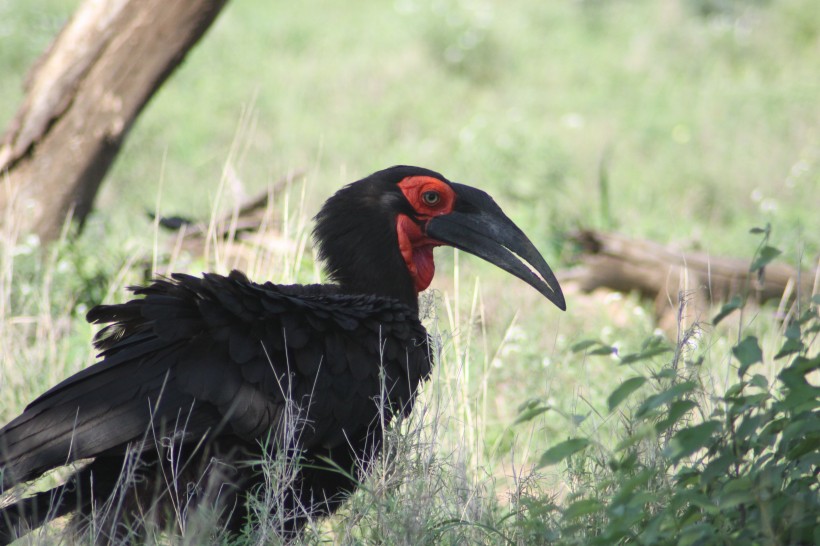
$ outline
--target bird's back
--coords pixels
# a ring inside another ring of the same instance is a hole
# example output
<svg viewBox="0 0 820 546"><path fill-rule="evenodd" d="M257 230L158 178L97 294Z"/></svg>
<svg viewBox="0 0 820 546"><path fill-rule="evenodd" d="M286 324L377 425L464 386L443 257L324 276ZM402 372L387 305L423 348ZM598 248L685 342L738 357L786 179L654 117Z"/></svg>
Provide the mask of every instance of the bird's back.
<svg viewBox="0 0 820 546"><path fill-rule="evenodd" d="M345 453L341 460L350 463L368 444L365 437L394 412L409 412L418 384L429 374L431 364L426 333L413 310L396 301L375 296L343 294L333 285L288 286L253 283L236 271L229 276L209 275L200 278L178 274L134 291L140 297L126 303L96 307L88 313L89 321L106 325L94 339L102 360L60 383L30 404L22 414L0 430L0 467L4 469L3 488L33 479L49 469L77 460L124 453L131 445L147 452L170 437L181 443L217 442L223 437L250 444L269 441L325 455Z"/></svg>

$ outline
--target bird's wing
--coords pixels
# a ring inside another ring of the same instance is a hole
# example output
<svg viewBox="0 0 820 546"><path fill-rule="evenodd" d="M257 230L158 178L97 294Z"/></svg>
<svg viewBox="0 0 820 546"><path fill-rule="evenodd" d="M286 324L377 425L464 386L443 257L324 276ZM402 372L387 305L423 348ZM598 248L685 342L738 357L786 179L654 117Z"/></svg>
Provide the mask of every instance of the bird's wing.
<svg viewBox="0 0 820 546"><path fill-rule="evenodd" d="M51 468L144 440L143 448L170 434L185 441L198 441L207 435L230 434L251 441L293 432L299 445L333 447L374 420L380 399L394 411L407 408L419 382L430 370L425 332L411 310L394 301L367 296L340 295L327 287L260 285L251 283L240 273L228 276L206 275L202 278L179 274L133 291L143 297L120 305L100 306L89 312L89 321L108 324L94 340L103 360L58 384L31 403L21 415L0 430L0 467L4 467L3 487L33 478Z"/></svg>

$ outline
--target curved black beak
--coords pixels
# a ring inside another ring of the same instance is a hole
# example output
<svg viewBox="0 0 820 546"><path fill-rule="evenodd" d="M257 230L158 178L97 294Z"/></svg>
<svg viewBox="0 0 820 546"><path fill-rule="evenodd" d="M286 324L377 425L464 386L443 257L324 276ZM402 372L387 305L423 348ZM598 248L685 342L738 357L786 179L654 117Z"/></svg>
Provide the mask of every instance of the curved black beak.
<svg viewBox="0 0 820 546"><path fill-rule="evenodd" d="M560 309L566 311L566 304L560 285L542 256L527 237L504 213L491 197L483 191L462 184L450 183L457 196L453 211L448 214L434 217L427 222L425 230L427 236L484 259L530 284Z"/></svg>

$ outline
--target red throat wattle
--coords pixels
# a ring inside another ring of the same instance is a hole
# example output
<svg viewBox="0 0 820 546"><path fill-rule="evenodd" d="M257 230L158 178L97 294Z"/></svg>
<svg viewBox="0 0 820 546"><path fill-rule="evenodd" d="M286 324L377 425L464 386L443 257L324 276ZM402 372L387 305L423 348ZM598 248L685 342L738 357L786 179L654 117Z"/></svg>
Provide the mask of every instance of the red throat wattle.
<svg viewBox="0 0 820 546"><path fill-rule="evenodd" d="M432 281L435 271L435 266L433 256L433 249L442 244L434 240L427 238L422 232L420 226L404 214L398 214L396 224L399 247L413 281L417 293L421 292L427 288Z"/></svg>

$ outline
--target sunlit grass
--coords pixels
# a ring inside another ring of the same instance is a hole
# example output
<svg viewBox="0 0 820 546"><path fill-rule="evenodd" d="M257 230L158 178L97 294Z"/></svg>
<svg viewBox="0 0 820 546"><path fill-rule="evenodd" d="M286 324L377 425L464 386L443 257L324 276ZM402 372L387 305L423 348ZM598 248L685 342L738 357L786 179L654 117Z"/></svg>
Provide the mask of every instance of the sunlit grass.
<svg viewBox="0 0 820 546"><path fill-rule="evenodd" d="M568 264L561 232L579 225L612 229L717 254L751 257L758 242L747 229L772 222L775 240L789 263L816 261L820 216L815 211L820 193L820 54L820 15L812 0L757 2L504 2L417 1L304 4L271 4L259 1L234 2L140 117L99 196L98 209L79 238L43 251L6 221L0 246L0 415L4 423L51 385L93 362L92 329L82 318L89 306L128 298L125 287L160 271L225 272L238 266L259 282L320 282L309 239L312 216L331 191L370 172L399 162L423 165L490 192L557 268ZM562 466L533 469L545 449L579 433L594 439L607 453L623 436L624 417L607 409L607 396L625 379L647 370L640 366L619 366L616 358L571 351L576 342L593 338L627 353L638 351L645 339L660 334L674 345L678 332L657 330L651 307L633 295L581 294L568 287L568 313L560 314L530 288L466 255L439 249L432 299L425 304L427 328L442 335L442 357L413 417L396 435L401 461L394 475L381 467L340 515L310 527L306 541L413 543L414 539L502 543L500 532L524 545L538 518L515 503L530 495L559 502L585 482ZM0 4L1 125L13 116L25 72L77 1L38 0ZM708 407L737 376L731 351L743 335L757 335L766 357L761 373L771 381L783 366L773 359L783 334L772 308L749 309L735 322L710 329L711 314L700 318L703 330L690 347L692 358L703 357L700 374ZM145 211L215 220L247 196L298 170L304 171L273 198L259 238L225 242L209 231L202 254L190 252L151 222ZM514 424L528 400L552 408L529 422ZM669 365L665 355L652 361L653 371Z"/></svg>
<svg viewBox="0 0 820 546"><path fill-rule="evenodd" d="M574 348L581 340L594 339L616 348L621 356L639 351L646 338L657 338L682 355L678 367L683 377L695 377L702 390L698 396L705 412L713 408L736 374L731 354L740 332L759 337L768 363L762 372L771 384L782 366L772 359L783 333L772 308L750 309L736 323L713 328L704 325L692 335L658 330L645 306L636 297L599 293L584 296L568 287L567 296L578 308L561 315L523 284L495 274L481 275L472 256L444 249L437 288L422 298L422 316L440 351L433 377L423 390L412 418L392 429L385 455L345 508L333 518L313 522L300 540L309 544L326 541L403 544L434 543L528 543L535 538L544 542L561 528L558 506L566 506L594 485L592 469L617 453L616 445L630 432L628 414L607 409L607 397L626 378L670 369L670 353L626 367L614 356L597 356ZM185 249L176 236L156 231L154 247L123 259L107 272L88 249L64 240L44 252L30 241L20 241L12 221L4 232L3 281L0 285L2 340L0 363L4 391L14 394L4 399L0 414L7 421L46 388L92 362L91 328L83 322L84 300L122 301L126 285L143 282L150 271L226 271L240 266L256 277L284 283L320 281L309 243L305 196L313 175L295 178L271 203L256 235L225 239L215 236L236 218L227 212L239 202L226 198L230 177L223 176L210 226L196 253ZM579 435L594 442L595 450L573 465L538 468L538 461L551 446ZM180 538L157 529L152 540L191 543L218 539L220 530L197 518ZM276 504L278 477L288 476L288 460L269 462L273 489L260 491L259 515ZM259 544L275 540L276 518L260 518L245 539ZM526 408L545 408L536 418L520 419ZM34 537L35 543L52 543L53 531ZM520 297L533 303L519 308L509 301ZM229 157L222 172L231 172Z"/></svg>
<svg viewBox="0 0 820 546"><path fill-rule="evenodd" d="M335 187L396 162L435 167L456 180L490 189L543 247L553 242L555 228L591 225L736 255L752 252L744 230L769 221L777 226L776 241L793 261L800 251L790 242L820 230L820 223L807 207L818 191L818 97L820 89L816 73L820 20L810 0L783 0L769 3L691 1L517 3L407 0L397 2L359 2L354 10L344 2L325 2L320 8L296 3L278 6L253 1L229 4L212 29L153 100L138 121L100 195L101 219L110 231L129 238L149 231L134 212L152 208L161 178L166 204L177 212L207 214L216 196L222 164L232 145L236 122L252 104L255 117L235 172L248 192L260 189L290 170L309 167L315 175L306 202L310 214ZM54 4L40 0L37 13L8 7L3 50L18 50L23 34L44 42L58 15L68 13L75 0ZM35 53L27 48L25 58L7 62L5 85L20 82ZM601 171L609 179L609 218L602 215ZM0 111L0 124L11 118L15 102L9 99ZM809 256L820 248L810 235L803 243Z"/></svg>

